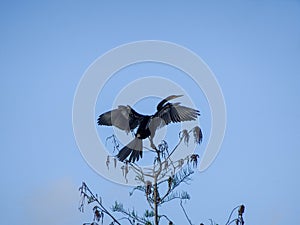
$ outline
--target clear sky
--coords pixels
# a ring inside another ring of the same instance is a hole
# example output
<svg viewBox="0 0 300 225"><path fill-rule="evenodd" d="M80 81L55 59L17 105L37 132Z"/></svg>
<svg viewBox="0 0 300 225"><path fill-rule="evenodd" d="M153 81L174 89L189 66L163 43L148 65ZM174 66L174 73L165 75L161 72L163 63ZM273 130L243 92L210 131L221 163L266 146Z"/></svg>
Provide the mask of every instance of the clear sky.
<svg viewBox="0 0 300 225"><path fill-rule="evenodd" d="M0 1L0 43L1 138L0 172L1 176L1 224L49 225L81 224L93 218L89 211L82 215L77 209L79 200L78 189L84 179L94 191L101 195L108 206L118 199L130 208L142 208L143 204L134 206L141 196L128 197L129 187L118 185L102 178L89 167L82 157L76 145L72 125L72 104L77 85L87 67L98 57L116 46L134 41L153 39L173 42L191 49L203 59L213 71L223 91L227 109L227 129L220 153L208 170L194 175L192 185L186 187L193 198L185 205L195 225L201 222L208 224L210 218L221 224L225 223L232 208L241 203L246 205L245 224L299 224L300 181L299 177L300 121L299 99L300 95L300 2L295 0L279 1L178 1L150 2L132 1L128 3L113 1ZM173 205L169 208L178 224L186 224L179 207Z"/></svg>

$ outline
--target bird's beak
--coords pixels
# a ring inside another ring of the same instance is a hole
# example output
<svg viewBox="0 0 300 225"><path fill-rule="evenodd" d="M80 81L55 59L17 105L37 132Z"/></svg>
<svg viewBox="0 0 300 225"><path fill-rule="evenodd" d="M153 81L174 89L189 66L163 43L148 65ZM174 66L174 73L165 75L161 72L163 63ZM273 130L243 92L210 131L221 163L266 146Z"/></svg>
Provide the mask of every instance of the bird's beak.
<svg viewBox="0 0 300 225"><path fill-rule="evenodd" d="M176 98L182 97L184 95L172 95L167 98L168 101Z"/></svg>
<svg viewBox="0 0 300 225"><path fill-rule="evenodd" d="M176 98L184 96L182 95L176 95L175 94Z"/></svg>

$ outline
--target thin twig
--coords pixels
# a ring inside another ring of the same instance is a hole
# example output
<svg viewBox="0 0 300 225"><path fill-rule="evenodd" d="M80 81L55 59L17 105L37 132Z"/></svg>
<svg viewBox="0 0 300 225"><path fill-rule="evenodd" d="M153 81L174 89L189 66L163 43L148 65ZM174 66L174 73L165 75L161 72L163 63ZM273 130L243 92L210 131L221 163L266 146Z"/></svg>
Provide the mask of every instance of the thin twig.
<svg viewBox="0 0 300 225"><path fill-rule="evenodd" d="M138 165L134 163L130 163L131 168L135 170L134 171L138 172L139 173L140 173L141 178L142 176L146 176L149 177L154 178L154 176L150 174L144 173L142 168L138 166Z"/></svg>
<svg viewBox="0 0 300 225"><path fill-rule="evenodd" d="M172 222L171 218L170 220L166 215L160 215L160 217L163 217L170 222Z"/></svg>
<svg viewBox="0 0 300 225"><path fill-rule="evenodd" d="M183 206L182 201L181 199L180 204L180 205L184 213L186 218L188 221L190 225L193 225L191 221L186 212L186 211Z"/></svg>
<svg viewBox="0 0 300 225"><path fill-rule="evenodd" d="M131 220L129 218L133 219L134 220L138 221L142 223L143 223L147 222L142 218L140 218L136 215L131 215L133 214L124 210L118 210L117 212L123 213L125 215L129 217L126 219Z"/></svg>
<svg viewBox="0 0 300 225"><path fill-rule="evenodd" d="M233 208L226 223L225 225L229 225L230 223L231 218L233 213L236 209L240 207L241 206L235 206L237 207Z"/></svg>
<svg viewBox="0 0 300 225"><path fill-rule="evenodd" d="M84 181L82 184L82 190L87 191L88 191L93 200L97 202L100 207L101 210L113 219L113 221L119 225L121 225L115 217L105 208L99 200L98 197L96 197L88 187ZM83 194L86 196L89 196L84 192Z"/></svg>
<svg viewBox="0 0 300 225"><path fill-rule="evenodd" d="M231 220L228 224L229 225L234 222L239 221L239 219L235 219Z"/></svg>

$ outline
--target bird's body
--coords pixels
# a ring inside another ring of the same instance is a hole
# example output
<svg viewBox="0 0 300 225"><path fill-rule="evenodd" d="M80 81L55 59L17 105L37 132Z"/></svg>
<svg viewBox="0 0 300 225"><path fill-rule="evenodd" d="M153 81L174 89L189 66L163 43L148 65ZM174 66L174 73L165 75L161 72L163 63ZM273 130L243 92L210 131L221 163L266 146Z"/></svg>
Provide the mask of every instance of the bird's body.
<svg viewBox="0 0 300 225"><path fill-rule="evenodd" d="M160 102L157 106L157 110L155 114L151 115L143 115L138 113L133 109L129 106L120 106L116 109L107 112L100 115L98 119L98 125L114 126L118 128L127 132L132 131L137 128L134 139L121 149L117 156L120 161L123 161L129 157L128 161L133 162L138 161L142 156L143 145L142 142L143 139L149 138L152 146L155 147L152 141L155 134L156 130L172 122L179 122L195 120L200 115L198 110L179 105L181 103L170 103L167 101L181 96L173 95L166 98Z"/></svg>
<svg viewBox="0 0 300 225"><path fill-rule="evenodd" d="M151 116L147 116L149 115L145 116L144 117L141 121L136 133L136 137L138 137L140 139L144 139L148 138L151 134L150 130L148 125L150 120L151 120Z"/></svg>

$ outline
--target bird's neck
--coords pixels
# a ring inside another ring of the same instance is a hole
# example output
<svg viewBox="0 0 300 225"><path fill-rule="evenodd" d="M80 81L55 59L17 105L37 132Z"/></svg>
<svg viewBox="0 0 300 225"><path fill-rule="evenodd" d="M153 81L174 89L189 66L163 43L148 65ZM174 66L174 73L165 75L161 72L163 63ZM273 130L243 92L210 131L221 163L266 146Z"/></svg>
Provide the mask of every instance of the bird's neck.
<svg viewBox="0 0 300 225"><path fill-rule="evenodd" d="M157 105L157 111L160 111L163 107L163 106L167 101L168 100L164 99Z"/></svg>

